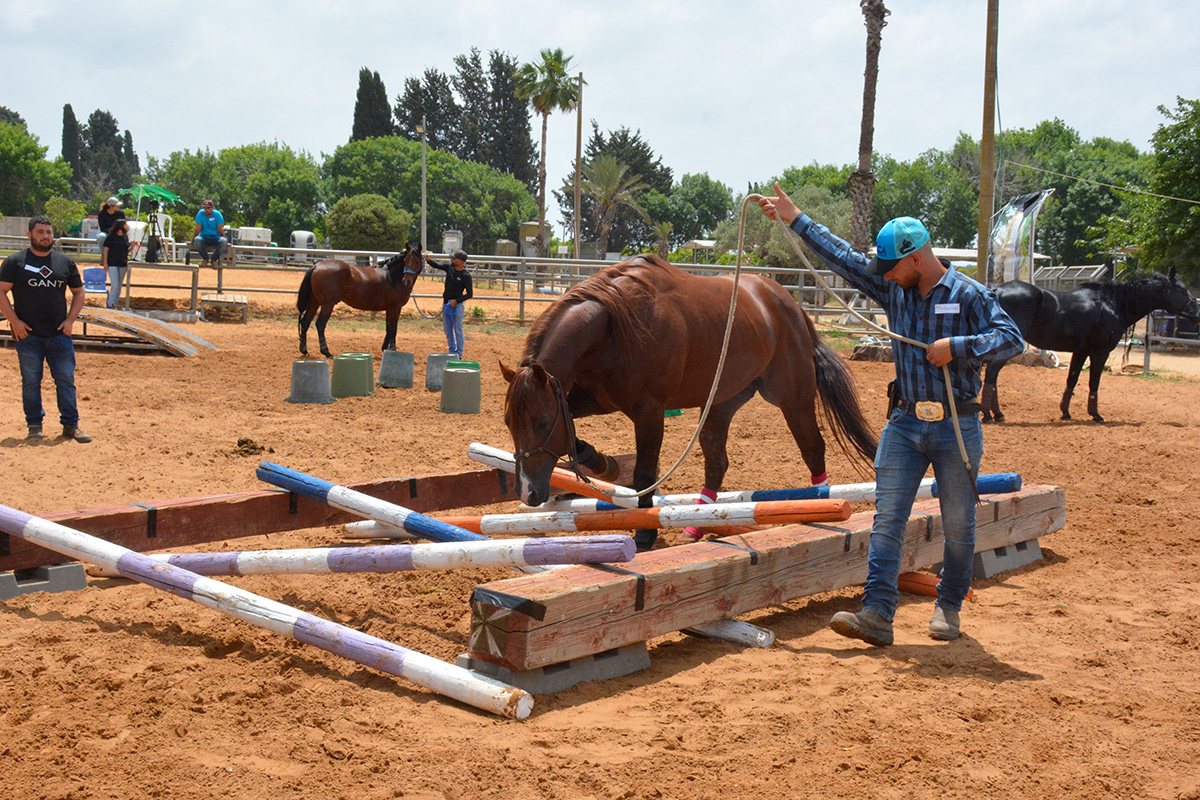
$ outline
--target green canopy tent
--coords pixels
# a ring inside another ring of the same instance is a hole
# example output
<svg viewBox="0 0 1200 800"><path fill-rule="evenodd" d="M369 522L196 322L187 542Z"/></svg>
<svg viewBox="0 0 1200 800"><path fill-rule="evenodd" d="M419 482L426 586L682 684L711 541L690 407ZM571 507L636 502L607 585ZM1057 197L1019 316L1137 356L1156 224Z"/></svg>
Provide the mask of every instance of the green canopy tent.
<svg viewBox="0 0 1200 800"><path fill-rule="evenodd" d="M137 197L136 207L139 218L143 198L155 200L166 203L182 202L181 198L172 192L152 184L137 184L129 188L119 190L118 195L130 194Z"/></svg>

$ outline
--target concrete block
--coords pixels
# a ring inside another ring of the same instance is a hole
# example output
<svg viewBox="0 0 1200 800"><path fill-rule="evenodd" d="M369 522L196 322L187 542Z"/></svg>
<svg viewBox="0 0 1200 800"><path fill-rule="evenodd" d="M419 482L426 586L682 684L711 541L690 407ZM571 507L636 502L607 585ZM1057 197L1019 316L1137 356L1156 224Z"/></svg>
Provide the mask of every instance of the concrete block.
<svg viewBox="0 0 1200 800"><path fill-rule="evenodd" d="M63 564L37 567L30 569L0 573L0 602L25 594L35 592L59 592L83 589L88 586L87 576L82 563L68 563Z"/></svg>
<svg viewBox="0 0 1200 800"><path fill-rule="evenodd" d="M466 654L460 655L456 661L457 665L517 687L533 694L552 694L572 687L582 682L608 679L625 675L649 668L650 664L647 646L643 641L561 663L548 665L534 670L516 671L474 658Z"/></svg>
<svg viewBox="0 0 1200 800"><path fill-rule="evenodd" d="M1000 573L1018 568L1042 559L1039 540L1035 538L1027 541L976 553L973 568L973 577L987 579Z"/></svg>

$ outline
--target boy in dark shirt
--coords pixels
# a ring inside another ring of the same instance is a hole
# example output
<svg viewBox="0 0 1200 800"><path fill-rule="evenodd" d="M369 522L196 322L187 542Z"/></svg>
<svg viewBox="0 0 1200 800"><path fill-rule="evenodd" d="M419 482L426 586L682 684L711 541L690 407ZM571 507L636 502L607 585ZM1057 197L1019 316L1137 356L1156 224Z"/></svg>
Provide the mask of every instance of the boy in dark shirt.
<svg viewBox="0 0 1200 800"><path fill-rule="evenodd" d="M464 314L464 303L473 297L472 278L464 267L468 257L466 252L460 249L451 254L450 264L441 263L431 260L429 254L425 254L426 263L431 267L446 273L443 295L443 307L442 311L444 330L447 340L447 352L455 354L457 359L462 359L464 350L463 320Z"/></svg>

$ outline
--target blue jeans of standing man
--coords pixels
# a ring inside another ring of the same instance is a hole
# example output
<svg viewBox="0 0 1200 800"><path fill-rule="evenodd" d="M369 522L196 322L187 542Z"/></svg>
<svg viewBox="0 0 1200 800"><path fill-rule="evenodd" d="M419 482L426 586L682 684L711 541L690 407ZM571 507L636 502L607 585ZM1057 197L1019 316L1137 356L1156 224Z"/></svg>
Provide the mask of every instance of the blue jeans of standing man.
<svg viewBox="0 0 1200 800"><path fill-rule="evenodd" d="M447 352L455 354L458 359L463 358L464 346L464 334L463 330L464 308L462 303L457 303L452 307L448 301L443 307L443 322L447 343Z"/></svg>
<svg viewBox="0 0 1200 800"><path fill-rule="evenodd" d="M65 427L78 427L79 416L77 406L74 378L76 360L72 338L61 332L51 337L42 337L30 334L16 343L22 382L23 409L28 426L41 426L44 416L41 392L43 373L43 363L48 364L56 387L57 401L61 424Z"/></svg>
<svg viewBox="0 0 1200 800"><path fill-rule="evenodd" d="M961 455L948 409L942 422L923 422L911 413L895 409L881 435L875 463L876 477L875 515L870 539L868 577L863 598L863 607L873 609L888 620L893 620L899 597L897 583L901 568L904 535L916 493L928 467L932 464L937 485L945 540L941 578L938 587L938 605L947 610L959 611L970 585L974 558L976 509L975 495ZM982 431L978 413L960 416L959 424L973 471L977 475L982 452Z"/></svg>

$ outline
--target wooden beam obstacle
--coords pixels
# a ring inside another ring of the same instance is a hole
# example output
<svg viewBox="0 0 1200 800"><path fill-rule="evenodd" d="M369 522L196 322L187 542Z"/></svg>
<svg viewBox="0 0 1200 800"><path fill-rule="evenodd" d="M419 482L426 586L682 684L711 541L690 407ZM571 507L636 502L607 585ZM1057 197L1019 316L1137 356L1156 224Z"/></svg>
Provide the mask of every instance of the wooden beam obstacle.
<svg viewBox="0 0 1200 800"><path fill-rule="evenodd" d="M258 491L121 504L41 514L46 518L136 551L169 550L215 542L309 528L322 528L358 521L361 517L295 493L273 488ZM425 513L518 500L510 474L498 469L475 469L451 473L410 477L394 477L350 483L347 487L384 501L400 504L416 512ZM0 531L0 572L22 572L73 561L70 557ZM631 469L634 456L627 454L616 457L624 469Z"/></svg>
<svg viewBox="0 0 1200 800"><path fill-rule="evenodd" d="M622 534L579 537L529 538L488 541L465 541L421 544L222 552L162 553L147 554L148 558L207 576L237 576L259 574L373 573L477 567L537 566L628 562L635 555L636 547L632 537Z"/></svg>
<svg viewBox="0 0 1200 800"><path fill-rule="evenodd" d="M292 607L154 559L62 525L0 505L0 529L76 559L116 571L120 575L203 605L226 615L259 626L393 676L400 677L442 695L495 714L522 719L528 717L533 707L533 696L520 689L339 624L306 613Z"/></svg>
<svg viewBox="0 0 1200 800"><path fill-rule="evenodd" d="M468 657L520 673L601 653L676 631L822 592L863 583L866 579L868 546L874 511L856 513L843 523L788 526L643 553L619 568L571 567L504 580L477 587L471 600L472 618ZM1035 539L1065 525L1065 496L1059 487L1034 485L1015 493L984 498L977 511L976 552L982 552ZM944 544L938 500L916 502L906 530L902 570L916 570L941 562Z"/></svg>

